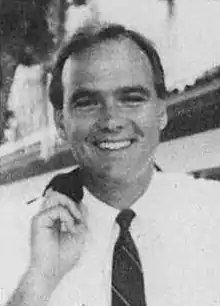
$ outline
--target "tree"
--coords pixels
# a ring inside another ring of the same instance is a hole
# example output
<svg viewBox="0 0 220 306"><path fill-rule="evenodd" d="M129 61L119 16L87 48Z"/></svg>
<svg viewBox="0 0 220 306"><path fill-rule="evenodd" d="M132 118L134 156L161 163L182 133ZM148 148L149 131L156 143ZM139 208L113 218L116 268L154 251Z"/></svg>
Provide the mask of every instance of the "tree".
<svg viewBox="0 0 220 306"><path fill-rule="evenodd" d="M54 59L54 55L57 51L62 43L64 35L64 28L65 12L69 4L64 0L0 0L0 143L3 135L4 118L7 110L7 101L16 68L19 64L27 65L42 64L50 66ZM78 6L86 4L86 0L76 0L72 3Z"/></svg>
<svg viewBox="0 0 220 306"><path fill-rule="evenodd" d="M172 18L174 15L175 4L175 0L164 0L167 2L169 11L169 16Z"/></svg>

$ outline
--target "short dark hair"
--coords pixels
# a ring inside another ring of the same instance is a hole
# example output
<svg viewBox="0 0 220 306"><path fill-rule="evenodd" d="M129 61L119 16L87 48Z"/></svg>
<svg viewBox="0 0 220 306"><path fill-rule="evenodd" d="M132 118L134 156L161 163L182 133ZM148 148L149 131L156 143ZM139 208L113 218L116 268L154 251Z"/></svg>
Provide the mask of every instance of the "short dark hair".
<svg viewBox="0 0 220 306"><path fill-rule="evenodd" d="M110 24L110 25L102 27L99 31L93 32L87 28L82 29L75 34L72 38L70 42L63 48L58 58L52 74L52 78L51 83L49 89L49 94L50 100L53 105L55 109L63 109L63 94L62 73L64 65L67 59L72 55L78 55L87 49L97 44L107 41L112 40L116 40L120 38L127 38L135 42L138 47L144 52L150 61L153 70L154 78L154 83L156 92L159 98L165 99L167 92L165 87L164 72L161 62L160 58L157 51L152 42L147 39L135 31L129 30L124 27L120 25Z"/></svg>

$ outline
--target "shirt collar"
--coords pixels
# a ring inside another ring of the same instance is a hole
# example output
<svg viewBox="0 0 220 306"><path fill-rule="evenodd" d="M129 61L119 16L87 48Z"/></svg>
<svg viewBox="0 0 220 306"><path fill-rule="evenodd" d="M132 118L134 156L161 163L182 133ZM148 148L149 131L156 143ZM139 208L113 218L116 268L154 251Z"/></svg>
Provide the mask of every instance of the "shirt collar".
<svg viewBox="0 0 220 306"><path fill-rule="evenodd" d="M147 206L151 204L150 203L154 202L155 198L155 191L158 189L156 188L158 177L161 174L156 171L154 171L149 185L147 189L142 195L131 207L131 209L135 212L137 217L139 218L143 218L146 214L147 210Z"/></svg>
<svg viewBox="0 0 220 306"><path fill-rule="evenodd" d="M86 187L82 187L84 188L84 192L83 203L86 208L87 212L87 221L89 226L92 231L100 231L102 232L98 234L105 234L108 229L110 230L111 229L114 222L118 213L119 213L119 210L115 208L110 206L98 199L90 193ZM102 230L105 229L104 231Z"/></svg>
<svg viewBox="0 0 220 306"><path fill-rule="evenodd" d="M89 192L87 188L84 187L84 195L83 202L86 207L88 214L88 222L94 230L101 227L106 229L107 228L111 229L120 210L110 206L98 199ZM149 206L151 206L155 199L155 198L159 191L157 187L158 178L162 175L156 171L154 171L151 181L146 191L130 208L135 212L138 219L144 219L146 215Z"/></svg>

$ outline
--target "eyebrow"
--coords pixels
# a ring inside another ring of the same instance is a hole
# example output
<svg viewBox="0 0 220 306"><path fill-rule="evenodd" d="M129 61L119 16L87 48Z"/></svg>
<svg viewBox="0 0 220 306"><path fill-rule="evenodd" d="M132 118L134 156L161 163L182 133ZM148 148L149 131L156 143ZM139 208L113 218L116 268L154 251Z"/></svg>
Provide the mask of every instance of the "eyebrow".
<svg viewBox="0 0 220 306"><path fill-rule="evenodd" d="M135 85L137 86L130 86L120 87L115 90L116 95L117 94L121 94L122 93L124 94L137 93L147 96L148 96L152 95L150 94L150 90L145 87L144 87L140 85Z"/></svg>
<svg viewBox="0 0 220 306"><path fill-rule="evenodd" d="M83 97L90 96L96 96L100 94L98 90L88 89L84 88L80 88L75 90L71 96L71 100L75 100L79 99Z"/></svg>
<svg viewBox="0 0 220 306"><path fill-rule="evenodd" d="M125 86L119 87L112 91L117 95L120 94L129 94L136 93L144 95L149 97L151 95L149 90L147 88L140 85L135 85L137 86ZM95 97L100 96L101 91L99 90L83 88L79 88L75 90L71 96L71 100L76 100L82 98L82 97L91 96Z"/></svg>

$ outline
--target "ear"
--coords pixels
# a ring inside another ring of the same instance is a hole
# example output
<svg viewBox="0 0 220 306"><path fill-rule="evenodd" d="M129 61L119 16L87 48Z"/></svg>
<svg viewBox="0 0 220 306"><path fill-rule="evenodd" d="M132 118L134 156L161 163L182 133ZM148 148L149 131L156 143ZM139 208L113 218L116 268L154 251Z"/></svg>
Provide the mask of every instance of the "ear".
<svg viewBox="0 0 220 306"><path fill-rule="evenodd" d="M64 140L66 140L66 134L65 130L63 114L63 110L60 110L54 109L54 119L56 127L58 133L60 138Z"/></svg>
<svg viewBox="0 0 220 306"><path fill-rule="evenodd" d="M160 117L159 121L160 120L159 124L160 126L160 130L163 130L166 126L168 122L168 118L167 109L164 105L162 105L160 111Z"/></svg>

